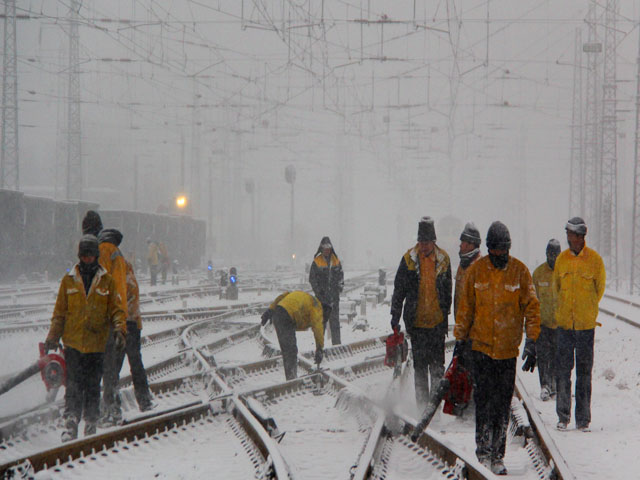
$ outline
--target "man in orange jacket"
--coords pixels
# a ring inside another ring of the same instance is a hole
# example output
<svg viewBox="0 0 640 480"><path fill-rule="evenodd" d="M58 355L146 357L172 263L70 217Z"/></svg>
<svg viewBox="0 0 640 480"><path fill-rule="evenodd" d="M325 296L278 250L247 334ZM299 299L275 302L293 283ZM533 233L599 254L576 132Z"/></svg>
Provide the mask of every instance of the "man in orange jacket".
<svg viewBox="0 0 640 480"><path fill-rule="evenodd" d="M522 340L523 324L527 338L523 356L526 360L523 366L524 371L534 371L536 359L535 343L540 333L540 311L530 272L522 262L509 255L511 240L507 227L502 222L493 222L488 231L486 241L489 254L475 262L468 269L462 294L460 298L454 331L456 342L454 356L462 356L467 340L471 340L474 384L474 400L476 407L476 455L481 463L498 475L507 475L504 459L511 401L514 390L518 350Z"/></svg>
<svg viewBox="0 0 640 480"><path fill-rule="evenodd" d="M122 348L125 343L125 315L121 308L113 279L98 262L99 251L97 238L92 235L84 235L78 245L78 256L80 261L62 278L49 331L45 343L46 351L57 349L61 338L64 344L64 352L67 369L67 378L65 396L65 430L62 434L62 441L66 442L77 438L78 425L84 412L85 426L84 435L95 434L99 411L100 385L105 347L111 326L115 332L115 343Z"/></svg>

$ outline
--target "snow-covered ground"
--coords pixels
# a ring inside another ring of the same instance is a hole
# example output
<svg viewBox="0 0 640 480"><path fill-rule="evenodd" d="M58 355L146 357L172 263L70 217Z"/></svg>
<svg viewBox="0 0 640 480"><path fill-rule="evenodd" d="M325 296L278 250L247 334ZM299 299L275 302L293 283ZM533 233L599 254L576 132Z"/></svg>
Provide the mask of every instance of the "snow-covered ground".
<svg viewBox="0 0 640 480"><path fill-rule="evenodd" d="M592 421L590 433L578 432L573 422L567 432L559 432L554 428L557 421L554 401L542 402L539 398L539 385L537 369L533 374L519 372L521 379L547 427L548 432L577 479L638 478L640 442L640 397L638 393L640 385L640 346L638 341L640 330L602 313L598 321L603 325L596 330L595 361L593 373ZM11 341L3 340L0 367L0 375L7 375L34 359L36 352L33 343L40 338L37 333L16 335ZM429 428L436 434L454 428L459 434L447 437L459 448L472 454L474 447L472 418L458 419L444 415L440 411ZM367 311L368 330L353 330L353 324L342 324L342 337L343 343L390 333L389 320L389 307L385 305ZM6 412L18 405L23 407L36 398L44 397L41 380L37 378L0 397L0 412ZM418 414L415 409L412 377L408 378L394 397L402 411L415 418ZM385 392L391 381L391 370L357 380L358 386L370 392ZM635 318L640 317L640 311L604 298L602 306ZM297 333L299 351L312 351L315 347L312 332ZM324 462L332 451L340 447L328 436L325 448L315 442L314 454L321 450ZM253 294L242 295L238 302L267 301L278 292L261 292L261 295ZM507 449L506 466L518 465L522 450L515 447ZM201 299L189 299L189 306L209 306L220 301L208 297ZM233 364L242 360L234 353L220 354L224 364ZM144 351L145 361L154 362L163 353L150 349ZM532 472L521 472L513 468L510 477L527 479L536 477ZM394 469L394 477L402 480L414 477L400 468ZM276 341L274 331L267 328L266 335ZM246 321L259 322L259 316L249 316ZM351 297L357 298L360 293L354 292ZM328 366L337 367L336 361Z"/></svg>

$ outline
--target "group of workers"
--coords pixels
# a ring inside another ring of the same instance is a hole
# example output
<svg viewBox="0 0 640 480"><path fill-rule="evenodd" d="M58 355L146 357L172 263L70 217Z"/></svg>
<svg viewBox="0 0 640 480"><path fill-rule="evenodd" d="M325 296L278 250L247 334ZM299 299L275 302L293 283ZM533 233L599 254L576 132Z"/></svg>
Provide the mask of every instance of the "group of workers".
<svg viewBox="0 0 640 480"><path fill-rule="evenodd" d="M591 381L594 353L594 336L599 303L604 293L606 276L603 261L596 251L586 246L587 226L581 217L570 218L565 227L569 248L563 251L557 239L551 239L546 246L546 262L536 268L532 276L524 263L509 254L511 243L508 227L499 221L491 223L486 236L487 256L480 256L481 235L473 223L466 224L460 236L459 265L456 273L454 297L451 265L448 253L438 246L433 218L424 216L418 223L417 243L403 255L396 273L391 304L391 328L397 331L402 316L411 344L417 407L424 408L444 373L445 341L452 302L454 306L455 325L453 331L456 341L453 356L472 373L476 429L476 454L479 461L497 475L507 475L504 460L510 406L515 384L516 364L524 329L523 370L532 372L538 364L542 401L556 397L557 429L566 431L571 419L571 374L576 366L575 421L578 430L588 432L591 419ZM79 261L62 279L45 347L47 351L59 348L62 339L67 367L63 442L77 438L79 422L84 414L85 435L96 433L97 426L121 423L122 417L117 384L125 353L129 360L136 399L141 412L154 408L140 352L141 321L138 284L132 266L118 249L123 237L117 229L104 229L98 212L88 211L82 223L83 234L78 246ZM323 360L324 336L328 324L333 345L340 344L339 299L344 286L343 268L329 237L322 238L308 274L314 295L302 291L284 292L276 298L262 316L262 325L272 321L281 348L286 380L297 377L297 331L311 329L316 342L315 361L318 366ZM100 381L103 385L102 415L100 419Z"/></svg>
<svg viewBox="0 0 640 480"><path fill-rule="evenodd" d="M524 331L526 339L522 355L522 370L532 372L538 364L542 401L556 398L557 430L567 430L571 417L571 374L576 367L575 404L575 421L577 430L588 432L591 419L591 379L594 354L594 336L599 303L604 293L606 277L604 263L596 251L586 246L587 226L581 217L572 217L565 226L569 249L562 251L558 240L550 239L546 247L546 262L536 268L533 277L524 263L510 255L511 239L507 226L498 221L491 223L486 236L487 256L480 255L481 235L473 223L467 223L460 236L459 264L455 277L455 294L452 299L453 282L450 258L436 243L437 238L433 218L424 216L418 223L417 243L404 254L396 273L391 304L391 328L398 330L401 316L410 339L413 360L416 403L419 409L424 408L444 373L445 338L448 334L448 317L453 302L455 321L453 333L456 340L453 356L471 373L476 427L476 455L480 463L497 475L507 475L504 459L511 401L514 391L517 359ZM263 326L272 319L282 351L286 380L296 378L297 359L296 330L312 329L316 344L315 361L319 364L323 359L324 327L329 323L334 344L340 342L337 309L343 282L342 268L329 239L324 237L310 270L310 280L315 296L302 291L286 292L278 296L262 316Z"/></svg>
<svg viewBox="0 0 640 480"><path fill-rule="evenodd" d="M133 267L122 254L119 247L124 235L116 229L104 229L100 216L97 212L89 210L82 221L82 236L78 245L78 262L62 279L60 285L49 331L45 341L45 352L58 349L62 339L67 372L65 398L63 442L77 438L79 422L84 418L84 435L95 434L98 426L107 426L117 424L123 420L118 389L119 376L126 353L130 365L136 400L141 411L147 411L154 407L141 355L140 332L142 327L139 303L139 289ZM101 380L103 385L102 410L100 406L100 386Z"/></svg>

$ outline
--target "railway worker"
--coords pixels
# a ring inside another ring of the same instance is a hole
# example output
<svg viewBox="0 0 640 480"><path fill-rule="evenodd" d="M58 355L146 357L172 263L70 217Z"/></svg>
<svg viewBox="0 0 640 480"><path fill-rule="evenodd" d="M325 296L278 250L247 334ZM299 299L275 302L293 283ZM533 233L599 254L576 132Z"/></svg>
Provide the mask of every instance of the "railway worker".
<svg viewBox="0 0 640 480"><path fill-rule="evenodd" d="M103 410L100 422L101 427L116 425L122 423L122 415L120 398L118 392L119 377L126 352L129 363L135 395L140 411L144 412L153 408L146 372L142 361L141 354L140 332L142 325L139 303L139 288L132 264L125 259L128 315L126 324L127 328L126 344L123 348L115 349L115 333L111 334L107 343L104 364L103 387ZM99 240L100 244L108 242L115 246L118 250L123 237L117 229L105 229L100 232Z"/></svg>
<svg viewBox="0 0 640 480"><path fill-rule="evenodd" d="M402 258L395 276L393 293L391 303L391 329L398 329L401 313L411 341L414 366L414 375L416 402L419 409L424 408L429 401L430 387L435 388L444 373L444 359L445 337L448 333L448 320L452 299L452 275L449 255L436 245L436 233L433 219L429 217L422 217L418 226L417 244L408 250Z"/></svg>
<svg viewBox="0 0 640 480"><path fill-rule="evenodd" d="M325 331L327 323L329 323L332 342L333 346L341 343L341 337L339 317L339 298L344 286L344 276L341 263L328 236L322 238L309 270L309 281L315 295L322 304L325 317L323 319Z"/></svg>
<svg viewBox="0 0 640 480"><path fill-rule="evenodd" d="M324 337L323 314L323 306L317 298L303 291L287 291L277 297L261 317L263 327L270 319L275 328L283 358L284 367L286 380L296 379L297 375L297 349L296 331L303 331L311 328L315 339L316 347L314 361L318 366L323 359Z"/></svg>
<svg viewBox="0 0 640 480"><path fill-rule="evenodd" d="M543 401L547 401L556 394L555 362L556 338L555 301L552 288L552 278L556 259L560 253L561 249L559 241L555 239L550 239L546 248L546 261L535 269L532 277L537 296L540 302L541 324L541 331L536 346L538 369L541 391L540 397Z"/></svg>
<svg viewBox="0 0 640 480"><path fill-rule="evenodd" d="M120 305L114 279L97 261L100 254L97 238L93 235L83 235L79 243L78 252L79 262L62 278L51 322L51 326L45 341L46 351L57 349L61 338L63 343L67 372L64 419L66 428L62 434L63 443L77 438L78 425L84 412L85 427L84 431L85 435L95 434L99 412L100 382L102 374L104 352L111 325L116 333L115 340L116 346L125 346L126 316Z"/></svg>
<svg viewBox="0 0 640 480"><path fill-rule="evenodd" d="M481 240L480 233L474 223L470 222L465 225L460 237L459 255L460 261L456 272L455 279L454 308L454 317L457 312L458 306L458 301L464 284L464 280L468 267L480 258L481 254L480 250Z"/></svg>
<svg viewBox="0 0 640 480"><path fill-rule="evenodd" d="M157 245L149 236L146 241L148 249L147 254L147 261L149 266L150 274L150 285L152 286L156 285L157 281L157 276L159 265L159 253Z"/></svg>
<svg viewBox="0 0 640 480"><path fill-rule="evenodd" d="M578 429L588 433L591 420L591 409L592 371L594 355L594 336L599 303L605 291L606 274L603 260L596 251L586 246L585 239L587 227L583 219L579 217L572 217L565 226L569 248L560 253L556 261L553 276L553 291L557 299L555 316L557 324L556 333L556 371L557 385L556 408L559 430L566 430L571 418L571 375L574 365L574 353L576 370L575 403L575 421Z"/></svg>
<svg viewBox="0 0 640 480"><path fill-rule="evenodd" d="M524 371L534 371L536 357L535 344L540 332L540 320L539 303L535 293L531 276L526 266L516 258L509 256L511 241L509 231L503 223L497 221L492 223L488 231L486 241L489 254L481 258L468 268L463 289L459 301L454 332L456 340L454 356L460 356L468 340L471 341L474 387L474 401L476 408L476 454L479 461L498 475L507 475L504 459L511 401L515 385L516 363L524 325L527 338L523 356L526 360L523 367Z"/></svg>
<svg viewBox="0 0 640 480"><path fill-rule="evenodd" d="M158 244L158 251L160 270L161 271L162 285L166 284L167 276L170 264L170 260L167 247L164 242L160 241Z"/></svg>

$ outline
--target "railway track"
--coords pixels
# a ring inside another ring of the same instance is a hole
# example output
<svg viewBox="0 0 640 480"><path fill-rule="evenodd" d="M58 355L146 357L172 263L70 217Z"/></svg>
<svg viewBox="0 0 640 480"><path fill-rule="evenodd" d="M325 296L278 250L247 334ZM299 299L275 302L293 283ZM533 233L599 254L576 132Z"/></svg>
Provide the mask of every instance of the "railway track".
<svg viewBox="0 0 640 480"><path fill-rule="evenodd" d="M414 477L474 479L493 478L491 473L475 460L472 424L438 417L414 444L409 437L418 421L398 401L398 384L391 384L392 371L383 365L384 338L377 336L325 349L325 369L317 372L311 362L312 351L302 351L298 358L299 379L283 382L282 360L276 347L258 324L249 326L240 319L254 307L250 305L237 310L217 311L183 312L194 316L182 325L145 340L148 348L171 339L178 345L175 354L147 367L158 407L152 414L139 414L127 376L120 379L126 424L61 446L58 442L60 410L50 406L48 421L42 411L32 412L11 425L1 425L0 475L46 471L54 478L95 476L116 462L135 469L126 474L150 478L162 471L185 472L208 468L229 478L328 478L383 479ZM572 473L548 434L519 379L512 405L512 420L508 438L507 468L525 478L572 480ZM154 464L137 474L134 465L148 465L151 451ZM203 441L218 448L199 449ZM328 445L338 445L337 451L324 452ZM25 429L27 416L37 419ZM178 447L180 459L173 454Z"/></svg>
<svg viewBox="0 0 640 480"><path fill-rule="evenodd" d="M599 307L600 312L604 313L637 328L640 328L640 302L609 293L605 293L604 298L612 301L621 306L626 311L623 313L617 312L601 305Z"/></svg>

